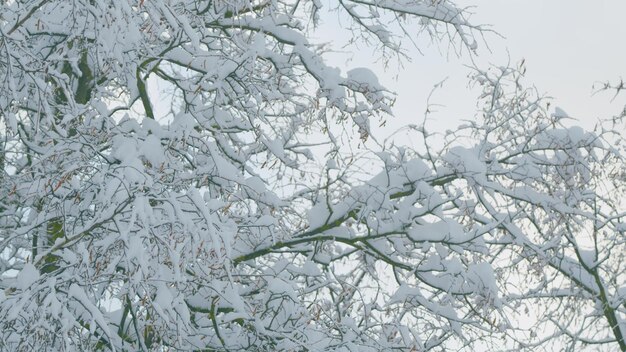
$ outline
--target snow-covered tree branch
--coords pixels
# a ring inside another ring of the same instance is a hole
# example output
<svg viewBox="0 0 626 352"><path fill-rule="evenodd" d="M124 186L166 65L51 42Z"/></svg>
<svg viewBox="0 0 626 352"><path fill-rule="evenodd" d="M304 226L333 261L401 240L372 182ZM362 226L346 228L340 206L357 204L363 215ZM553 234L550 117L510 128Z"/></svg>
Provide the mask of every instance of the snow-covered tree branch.
<svg viewBox="0 0 626 352"><path fill-rule="evenodd" d="M449 1L340 0L323 10L319 0L158 0L116 1L14 0L0 4L0 350L394 351L505 349L565 346L626 350L625 228L623 207L624 163L620 134L599 127L594 133L565 125L561 113L549 114L543 99L520 83L520 72L510 68L476 71L473 81L485 89L480 99L483 117L444 136L446 146L436 149L425 126L408 126L426 145L426 152L378 142L369 121L390 117L393 97L369 68L357 67L344 73L324 63L322 47L309 38L313 26L323 26L322 11L338 12L357 41L380 47L386 55L403 55L402 39L417 32L474 52L480 27L468 21L465 12ZM358 162L364 156L377 158L378 170L364 173ZM346 140L360 142L362 155L347 146ZM525 309L532 318L531 325L522 325Z"/></svg>

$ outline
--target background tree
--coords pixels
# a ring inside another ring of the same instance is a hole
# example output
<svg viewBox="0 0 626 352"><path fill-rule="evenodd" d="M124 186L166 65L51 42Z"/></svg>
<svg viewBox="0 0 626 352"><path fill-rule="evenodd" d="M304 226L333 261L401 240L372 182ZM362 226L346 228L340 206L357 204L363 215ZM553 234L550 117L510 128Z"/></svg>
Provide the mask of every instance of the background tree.
<svg viewBox="0 0 626 352"><path fill-rule="evenodd" d="M431 148L425 127L414 128L427 142L423 152L376 143L369 122L389 115L392 98L369 69L356 68L345 73L324 64L321 47L307 39L311 25L319 24L320 1L22 1L4 2L0 11L0 57L2 136L0 191L0 268L3 290L0 294L0 348L7 350L347 350L431 350L483 346L507 348L517 341L534 347L564 341L622 346L624 301L619 253L623 253L623 230L616 196L620 180L600 165L622 166L620 150L607 147L603 131L593 134L561 127L559 119L546 113L539 102L518 86L507 94L503 82L516 74L508 68L495 77L479 72L474 79L485 86L485 119L449 135L449 144L439 152ZM413 27L473 51L472 27L461 10L448 1L341 1L332 9L348 19L355 38L375 44L388 55L402 54L398 33ZM554 336L527 336L511 313L544 301L555 313L538 317L539 327L549 323L556 327ZM366 178L356 154L345 144L355 133L380 159L381 171ZM547 262L541 281L528 290L519 263L537 264ZM578 243L581 232L596 240L595 259ZM157 99L172 103L166 118L157 120ZM587 302L575 313L550 302ZM483 142L464 148L463 132ZM165 92L147 88L156 81ZM617 185L602 188L611 178Z"/></svg>

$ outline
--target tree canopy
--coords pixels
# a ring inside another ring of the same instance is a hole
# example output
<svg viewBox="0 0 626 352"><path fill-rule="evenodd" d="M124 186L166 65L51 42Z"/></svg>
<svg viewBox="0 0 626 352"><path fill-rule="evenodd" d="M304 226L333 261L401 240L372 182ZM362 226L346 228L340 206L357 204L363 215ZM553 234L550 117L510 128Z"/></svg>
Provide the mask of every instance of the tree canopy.
<svg viewBox="0 0 626 352"><path fill-rule="evenodd" d="M548 101L523 83L523 67L476 68L470 80L481 88L479 117L443 135L432 135L424 124L405 126L424 147L415 150L377 137L374 125L392 118L393 97L369 68L355 67L345 73L324 63L324 47L309 38L324 13L339 17L356 42L374 46L385 55L403 55L403 39L421 35L472 53L482 28L468 21L464 10L447 0L340 0L323 6L320 0L12 0L0 6L0 350L233 351L369 351L597 349L626 351L626 242L624 218L624 157L621 119L600 123L593 132L572 126L563 111L550 112ZM376 171L364 169L363 158L376 158ZM164 117L157 114L155 106L170 106Z"/></svg>

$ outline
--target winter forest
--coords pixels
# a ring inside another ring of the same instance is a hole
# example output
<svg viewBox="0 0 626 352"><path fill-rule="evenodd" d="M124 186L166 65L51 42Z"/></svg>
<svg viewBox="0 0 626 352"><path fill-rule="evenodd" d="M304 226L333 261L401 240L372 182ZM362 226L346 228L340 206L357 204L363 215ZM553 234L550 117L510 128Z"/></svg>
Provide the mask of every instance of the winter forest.
<svg viewBox="0 0 626 352"><path fill-rule="evenodd" d="M525 64L515 58L506 66L472 65L498 30L473 21L468 9L445 0L6 0L0 2L0 351L620 351L626 351L626 109L597 121L592 129L582 127L525 79ZM413 124L401 125L394 119L395 87L383 86L377 66L340 69L327 62L328 46L313 33L330 25L350 38L349 51L367 48L392 64L407 61L406 50L426 42L441 48L444 55L458 55L471 69L469 84L477 91L475 108L444 132L434 132L428 124L430 110L416 111ZM600 88L608 100L620 96L625 84L616 76ZM410 145L379 131L381 126L401 131L415 142Z"/></svg>

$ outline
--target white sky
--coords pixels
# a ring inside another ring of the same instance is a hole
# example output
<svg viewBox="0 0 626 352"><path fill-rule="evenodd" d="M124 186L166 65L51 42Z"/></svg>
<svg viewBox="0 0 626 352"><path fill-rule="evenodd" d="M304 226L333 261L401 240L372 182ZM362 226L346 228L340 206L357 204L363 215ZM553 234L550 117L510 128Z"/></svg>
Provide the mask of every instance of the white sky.
<svg viewBox="0 0 626 352"><path fill-rule="evenodd" d="M626 15L626 1L610 0L583 1L579 0L457 0L459 6L476 6L469 9L474 14L470 20L475 24L485 24L505 38L489 33L484 34L486 42L480 42L478 54L474 61L483 69L491 63L499 66L506 65L509 60L513 66L523 58L526 60L526 83L537 87L539 91L554 98L554 105L560 107L586 127L591 128L598 117L608 118L620 111L626 102L626 93L611 103L612 94L605 93L592 96L592 84L602 81L618 81L622 75L626 76L626 27L623 23ZM394 67L385 71L381 64L375 64L371 51L327 54L328 63L344 68L363 66L372 68L379 76L385 86L398 94L395 108L396 118L389 131L407 123L421 123L426 105L426 99L434 84L448 77L442 90L438 91L431 102L445 105L429 124L431 128L441 130L454 127L461 119L470 119L474 117L477 92L469 92L467 75L471 70L464 65L472 64L468 53L459 58L444 47L421 47L423 54L411 48L412 62L405 62L404 68ZM341 50L342 38L339 30L327 27L319 32L317 41L330 41L336 50Z"/></svg>

